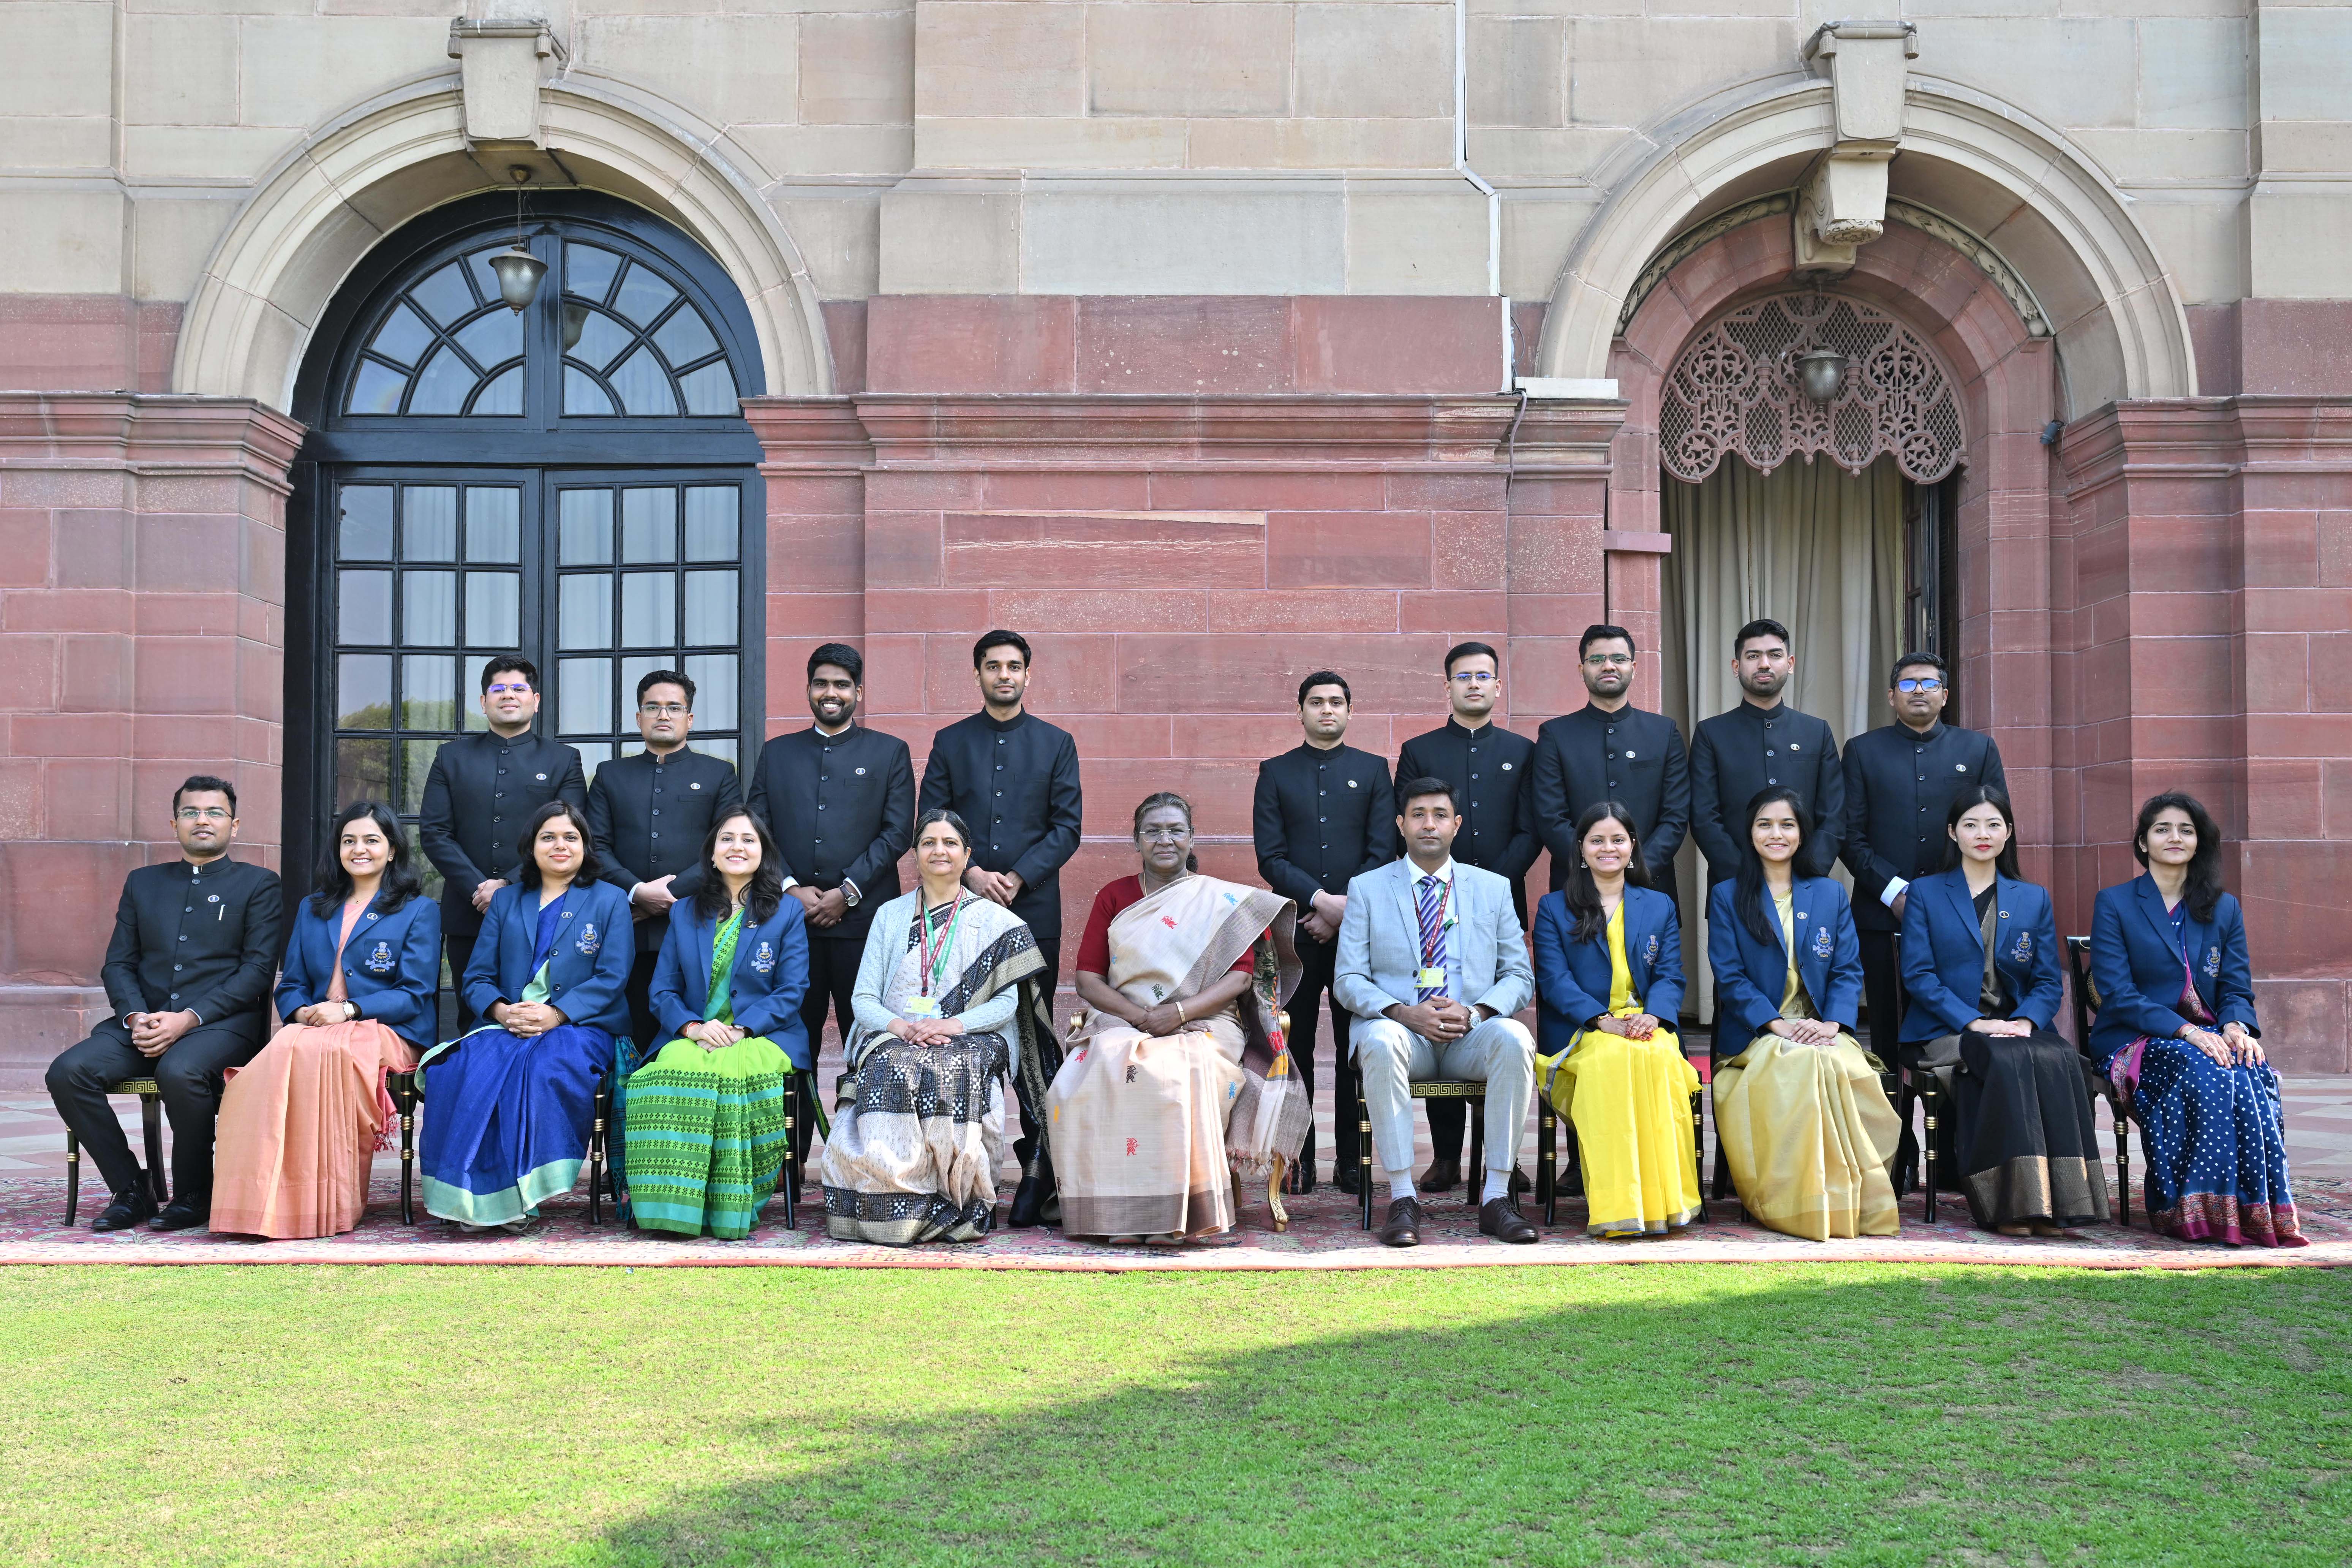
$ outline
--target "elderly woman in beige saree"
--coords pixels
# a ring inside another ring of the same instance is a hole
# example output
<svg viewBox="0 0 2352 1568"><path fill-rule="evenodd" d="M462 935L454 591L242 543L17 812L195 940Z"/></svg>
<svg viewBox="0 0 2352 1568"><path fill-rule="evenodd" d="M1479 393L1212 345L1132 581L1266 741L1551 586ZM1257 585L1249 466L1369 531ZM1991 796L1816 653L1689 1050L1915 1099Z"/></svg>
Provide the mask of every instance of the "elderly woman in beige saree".
<svg viewBox="0 0 2352 1568"><path fill-rule="evenodd" d="M1236 1178L1277 1177L1303 1147L1310 1110L1281 1041L1278 1008L1300 976L1292 940L1296 906L1270 892L1200 875L1194 868L1191 805L1165 791L1147 798L1135 814L1141 875L1115 880L1097 895L1076 957L1076 993L1088 1008L1046 1098L1065 1234L1114 1241L1190 1242L1234 1227Z"/></svg>

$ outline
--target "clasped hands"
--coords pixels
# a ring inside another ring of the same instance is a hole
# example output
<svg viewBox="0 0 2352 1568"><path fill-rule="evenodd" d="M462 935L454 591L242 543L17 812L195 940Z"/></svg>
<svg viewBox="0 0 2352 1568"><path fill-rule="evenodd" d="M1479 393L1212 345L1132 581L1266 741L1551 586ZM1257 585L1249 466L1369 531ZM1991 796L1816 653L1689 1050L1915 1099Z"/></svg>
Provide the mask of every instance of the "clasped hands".
<svg viewBox="0 0 2352 1568"><path fill-rule="evenodd" d="M817 929L826 929L838 924L847 915L849 908L845 894L840 888L821 891L803 883L795 885L790 891L803 905L807 924Z"/></svg>
<svg viewBox="0 0 2352 1568"><path fill-rule="evenodd" d="M895 1018L888 1026L888 1032L899 1038L917 1045L930 1047L945 1045L965 1031L960 1018L949 1017Z"/></svg>
<svg viewBox="0 0 2352 1568"><path fill-rule="evenodd" d="M1450 1043L1465 1037L1481 1021L1474 1008L1442 995L1426 1002L1393 1005L1384 1010L1384 1016L1404 1026L1412 1033L1436 1043Z"/></svg>
<svg viewBox="0 0 2352 1568"><path fill-rule="evenodd" d="M966 870L963 879L965 886L977 894L1001 905L1009 906L1022 892L1024 886L1019 875L1010 872L995 872L973 867Z"/></svg>
<svg viewBox="0 0 2352 1568"><path fill-rule="evenodd" d="M1345 896L1318 890L1311 898L1308 909L1299 916L1298 924L1313 940L1328 942L1335 939L1343 920L1348 900Z"/></svg>
<svg viewBox="0 0 2352 1568"><path fill-rule="evenodd" d="M504 1027L510 1034L522 1038L536 1037L568 1022L566 1016L558 1008L548 1003L512 1002L497 1004L490 1010L491 1021Z"/></svg>
<svg viewBox="0 0 2352 1568"><path fill-rule="evenodd" d="M145 1012L131 1014L125 1020L134 1048L149 1059L160 1057L199 1022L193 1011L178 1010L168 1012Z"/></svg>
<svg viewBox="0 0 2352 1568"><path fill-rule="evenodd" d="M2237 1021L2231 1021L2216 1031L2191 1025L2185 1026L2181 1037L2217 1064L2225 1068L2241 1063L2255 1066L2267 1060L2258 1042Z"/></svg>
<svg viewBox="0 0 2352 1568"><path fill-rule="evenodd" d="M1661 1026L1661 1020L1654 1016L1644 1013L1626 1017L1604 1016L1596 1020L1592 1026L1600 1031L1633 1040L1646 1040L1651 1038Z"/></svg>
<svg viewBox="0 0 2352 1568"><path fill-rule="evenodd" d="M748 1037L748 1032L740 1027L720 1021L702 1021L688 1025L682 1033L682 1037L694 1041L709 1053L729 1047Z"/></svg>
<svg viewBox="0 0 2352 1568"><path fill-rule="evenodd" d="M327 1001L305 1005L296 1011L291 1020L294 1024L315 1027L320 1027L352 1021L353 1016L342 1002Z"/></svg>
<svg viewBox="0 0 2352 1568"><path fill-rule="evenodd" d="M1839 1026L1832 1020L1776 1017L1767 1026L1768 1031L1800 1044L1816 1047L1828 1047L1835 1044L1841 1032Z"/></svg>

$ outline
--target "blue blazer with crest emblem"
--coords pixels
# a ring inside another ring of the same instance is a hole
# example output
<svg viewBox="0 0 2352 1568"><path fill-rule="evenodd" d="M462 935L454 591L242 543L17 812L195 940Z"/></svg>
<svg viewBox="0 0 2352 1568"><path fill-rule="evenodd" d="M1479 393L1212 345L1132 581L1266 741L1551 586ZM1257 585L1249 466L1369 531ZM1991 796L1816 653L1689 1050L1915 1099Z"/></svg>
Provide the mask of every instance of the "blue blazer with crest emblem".
<svg viewBox="0 0 2352 1568"><path fill-rule="evenodd" d="M625 989L635 954L628 895L607 882L575 881L566 892L561 930L548 960L550 1000L572 1025L600 1029L618 1039L630 1034L630 1015ZM540 889L510 884L493 896L463 980L466 999L477 1016L487 1020L492 1005L519 1000L533 976L532 956L541 912Z"/></svg>
<svg viewBox="0 0 2352 1568"><path fill-rule="evenodd" d="M1575 921L1562 891L1553 891L1538 900L1534 927L1534 966L1538 990L1539 1050L1548 1057L1567 1049L1577 1032L1608 1011L1612 975L1606 934L1582 942L1571 938ZM1633 994L1637 1004L1669 1029L1677 1029L1685 981L1677 911L1673 897L1651 888L1627 887L1623 898L1623 932Z"/></svg>
<svg viewBox="0 0 2352 1568"><path fill-rule="evenodd" d="M1956 868L1915 879L1909 886L1901 933L1903 981L1910 1001L1898 1037L1911 1045L1958 1033L1979 1016L1985 955L1979 925L1963 869ZM1996 879L1996 964L2013 997L2013 1016L2045 1030L2052 1028L2063 992L2053 906L2047 892L2037 885L2001 875Z"/></svg>
<svg viewBox="0 0 2352 1568"><path fill-rule="evenodd" d="M1765 896L1766 916L1774 931L1769 941L1759 941L1735 912L1736 880L1717 881L1709 894L1708 957L1716 985L1716 1029L1712 1052L1717 1058L1738 1056L1780 1016L1788 963L1769 892ZM1797 968L1818 1016L1851 1033L1856 1026L1863 987L1858 939L1847 895L1829 878L1800 878L1794 880L1792 921L1798 942Z"/></svg>
<svg viewBox="0 0 2352 1568"><path fill-rule="evenodd" d="M404 1040L422 1048L434 1043L442 935L438 906L422 896L413 896L395 910L385 911L380 892L360 917L341 958L348 999L360 1009L360 1017L383 1022ZM335 967L342 912L340 905L326 918L315 914L310 898L299 901L293 931L275 999L280 1019L290 1020L298 1009L327 1000Z"/></svg>
<svg viewBox="0 0 2352 1568"><path fill-rule="evenodd" d="M2103 1067L2136 1037L2172 1037L2189 1021L2176 1009L2182 987L2183 950L2174 944L2171 920L2151 878L2146 874L2104 889L2096 896L2090 952L2091 969L2098 995L2098 1011L2091 1031L2090 1050ZM2233 895L2222 892L2209 922L2183 911L2182 931L2189 977L2200 998L2215 1019L2214 1029L2233 1020L2258 1037L2252 969L2241 908Z"/></svg>
<svg viewBox="0 0 2352 1568"><path fill-rule="evenodd" d="M785 1052L796 1068L809 1069L814 1063L801 1008L809 980L809 947L803 907L797 899L786 895L768 920L754 927L748 924L739 936L728 991L734 1024L754 1037L764 1037ZM687 1025L708 1018L710 975L719 921L698 916L694 898L678 900L670 909L668 926L648 996L666 1041L681 1037Z"/></svg>

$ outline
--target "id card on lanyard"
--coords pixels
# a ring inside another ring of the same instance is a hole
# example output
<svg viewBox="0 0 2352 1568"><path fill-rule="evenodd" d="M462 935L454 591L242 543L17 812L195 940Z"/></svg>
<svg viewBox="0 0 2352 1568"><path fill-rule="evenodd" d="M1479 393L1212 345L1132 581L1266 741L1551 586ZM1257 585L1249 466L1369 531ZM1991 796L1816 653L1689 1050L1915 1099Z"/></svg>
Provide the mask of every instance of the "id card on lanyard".
<svg viewBox="0 0 2352 1568"><path fill-rule="evenodd" d="M941 1016L939 998L932 994L939 988L940 972L947 959L965 900L959 892L936 951L930 944L931 910L919 910L918 923L919 952L919 994L907 1000L906 1011L908 1017L928 1018Z"/></svg>
<svg viewBox="0 0 2352 1568"><path fill-rule="evenodd" d="M1443 991L1448 983L1445 968L1436 962L1438 951L1444 944L1444 932L1451 926L1450 898L1452 883L1450 879L1440 883L1435 923L1436 938L1434 943L1424 934L1421 946L1421 966L1417 972L1415 984L1419 989Z"/></svg>

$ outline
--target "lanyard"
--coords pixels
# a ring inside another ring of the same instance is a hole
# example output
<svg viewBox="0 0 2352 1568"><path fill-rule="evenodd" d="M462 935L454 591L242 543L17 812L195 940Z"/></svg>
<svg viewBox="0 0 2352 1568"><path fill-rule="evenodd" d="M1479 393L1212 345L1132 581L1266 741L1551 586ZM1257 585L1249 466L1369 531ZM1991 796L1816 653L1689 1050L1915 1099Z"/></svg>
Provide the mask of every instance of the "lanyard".
<svg viewBox="0 0 2352 1568"><path fill-rule="evenodd" d="M919 908L918 921L921 968L919 977L922 995L929 996L937 989L940 969L946 962L965 900L959 892L935 955L929 941L931 910Z"/></svg>
<svg viewBox="0 0 2352 1568"><path fill-rule="evenodd" d="M1422 967L1435 967L1435 946L1443 944L1444 931L1446 928L1452 879L1448 879L1439 882L1440 894L1433 924L1435 938L1434 946L1429 934L1423 933L1422 940Z"/></svg>

